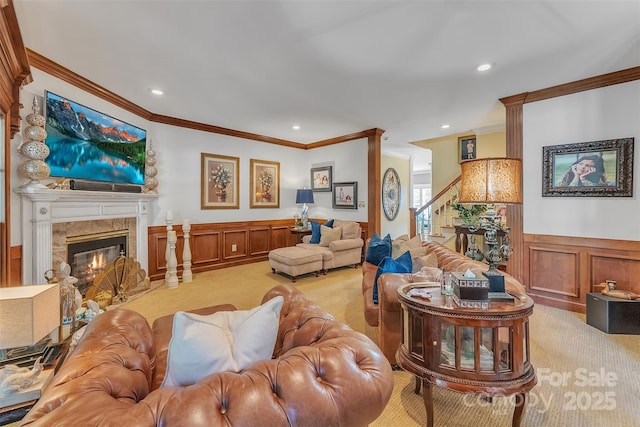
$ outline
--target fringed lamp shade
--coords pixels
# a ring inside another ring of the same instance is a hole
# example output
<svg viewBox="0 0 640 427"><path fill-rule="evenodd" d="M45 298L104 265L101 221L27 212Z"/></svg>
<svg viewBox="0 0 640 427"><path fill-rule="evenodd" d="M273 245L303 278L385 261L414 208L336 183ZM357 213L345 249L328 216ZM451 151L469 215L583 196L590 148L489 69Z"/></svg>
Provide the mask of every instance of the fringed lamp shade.
<svg viewBox="0 0 640 427"><path fill-rule="evenodd" d="M500 158L484 158L461 163L462 175L460 193L458 203L465 203L489 204L495 203L522 204L521 178L522 174L522 163L520 159Z"/></svg>

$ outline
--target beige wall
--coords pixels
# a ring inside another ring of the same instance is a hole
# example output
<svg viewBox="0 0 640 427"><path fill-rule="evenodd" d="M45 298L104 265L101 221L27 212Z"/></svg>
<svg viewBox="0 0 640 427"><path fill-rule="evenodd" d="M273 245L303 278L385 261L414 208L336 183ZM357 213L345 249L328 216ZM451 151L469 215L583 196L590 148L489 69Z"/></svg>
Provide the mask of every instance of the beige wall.
<svg viewBox="0 0 640 427"><path fill-rule="evenodd" d="M501 131L493 132L484 134L482 133L477 134L476 138L477 146L477 158L500 157L506 157L506 130Z"/></svg>
<svg viewBox="0 0 640 427"><path fill-rule="evenodd" d="M458 140L459 137L474 135L472 133L463 133L444 137L425 140L414 142L415 145L432 150L432 193L434 196L460 175ZM477 158L495 157L504 157L506 154L506 133L503 129L499 131L484 133L479 133L476 135L477 143Z"/></svg>

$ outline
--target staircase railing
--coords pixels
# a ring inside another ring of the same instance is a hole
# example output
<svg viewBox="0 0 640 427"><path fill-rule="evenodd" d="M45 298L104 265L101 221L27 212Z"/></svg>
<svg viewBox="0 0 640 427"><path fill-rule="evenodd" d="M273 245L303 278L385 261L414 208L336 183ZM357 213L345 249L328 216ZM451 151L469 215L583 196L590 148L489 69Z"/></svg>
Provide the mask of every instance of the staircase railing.
<svg viewBox="0 0 640 427"><path fill-rule="evenodd" d="M410 208L411 215L410 222L410 235L413 236L420 234L422 240L429 240L433 237L438 237L443 235L442 230L446 227L453 227L455 217L452 205L457 202L459 190L457 186L461 179L459 175L441 191L423 206L419 208Z"/></svg>

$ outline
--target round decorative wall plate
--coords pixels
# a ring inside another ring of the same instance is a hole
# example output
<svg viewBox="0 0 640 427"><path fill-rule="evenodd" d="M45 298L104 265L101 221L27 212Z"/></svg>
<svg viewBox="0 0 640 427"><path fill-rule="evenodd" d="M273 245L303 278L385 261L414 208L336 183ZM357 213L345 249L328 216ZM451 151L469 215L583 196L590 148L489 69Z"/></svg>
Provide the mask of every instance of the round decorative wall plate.
<svg viewBox="0 0 640 427"><path fill-rule="evenodd" d="M392 221L397 217L399 209L401 189L400 181L398 173L394 168L388 168L384 175L382 185L382 203L384 214L388 220Z"/></svg>

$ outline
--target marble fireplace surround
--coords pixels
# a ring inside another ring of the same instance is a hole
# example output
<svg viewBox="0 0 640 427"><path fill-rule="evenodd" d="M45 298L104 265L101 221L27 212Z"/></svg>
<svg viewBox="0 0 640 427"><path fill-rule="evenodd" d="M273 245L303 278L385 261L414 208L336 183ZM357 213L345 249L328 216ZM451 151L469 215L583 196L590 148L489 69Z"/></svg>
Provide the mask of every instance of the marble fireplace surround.
<svg viewBox="0 0 640 427"><path fill-rule="evenodd" d="M159 195L153 194L50 189L46 188L21 187L14 190L21 198L22 264L23 285L44 283L44 273L59 263L60 253L59 245L66 240L68 232L70 237L82 234L90 234L116 230L129 230L129 256L136 259L144 270L148 273L148 218L151 201L157 199Z"/></svg>

